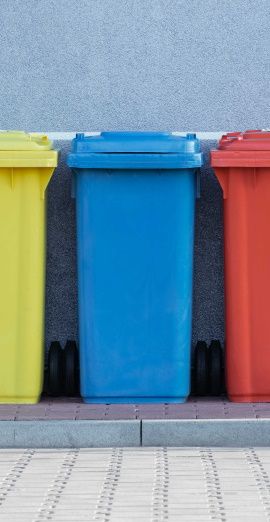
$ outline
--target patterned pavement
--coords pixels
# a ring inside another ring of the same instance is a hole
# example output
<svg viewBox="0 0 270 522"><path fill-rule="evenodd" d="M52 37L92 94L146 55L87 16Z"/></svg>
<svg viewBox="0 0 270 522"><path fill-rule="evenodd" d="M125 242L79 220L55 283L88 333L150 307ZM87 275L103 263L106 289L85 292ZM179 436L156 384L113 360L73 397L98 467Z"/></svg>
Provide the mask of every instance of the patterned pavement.
<svg viewBox="0 0 270 522"><path fill-rule="evenodd" d="M40 522L44 521L67 522L97 521L104 522L160 522L164 521L179 522L201 522L205 521L236 522L246 521L255 522L270 521L270 449L262 448L231 449L221 448L148 448L134 449L111 448L106 449L42 450L0 450L0 522Z"/></svg>

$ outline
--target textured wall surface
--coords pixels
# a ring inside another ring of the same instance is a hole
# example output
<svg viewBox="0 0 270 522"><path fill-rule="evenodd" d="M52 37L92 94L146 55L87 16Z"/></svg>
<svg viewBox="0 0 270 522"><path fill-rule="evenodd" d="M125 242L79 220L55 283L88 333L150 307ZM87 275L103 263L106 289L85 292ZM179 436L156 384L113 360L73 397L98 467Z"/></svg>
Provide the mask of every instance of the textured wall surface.
<svg viewBox="0 0 270 522"><path fill-rule="evenodd" d="M269 127L270 105L269 0L0 0L0 65L1 71L0 94L1 103L0 127L23 129L30 131L90 131L132 129L211 131ZM48 255L47 278L47 343L56 337L63 341L77 336L76 268L74 202L70 197L70 172L64 167L66 151L70 144L62 142L58 144L63 150L60 168L56 171L48 191ZM198 203L196 228L194 306L194 339L224 338L223 307L222 207L221 192L211 170L206 167L202 173L202 197ZM207 150L213 143L205 142L203 147Z"/></svg>
<svg viewBox="0 0 270 522"><path fill-rule="evenodd" d="M56 147L61 149L60 167L56 170L48 189L47 212L48 231L47 244L46 336L47 347L50 341L57 339L64 343L67 338L76 339L78 330L77 317L77 292L76 253L75 212L75 201L71 197L71 172L65 165L67 153L70 147L70 142L55 142ZM211 169L206 164L201 173L201 197L197 203L195 254L194 279L194 301L193 340L204 339L209 341L213 338L224 339L223 286L223 232L222 209L222 193ZM216 143L208 140L201 143L207 164L209 149L215 147Z"/></svg>
<svg viewBox="0 0 270 522"><path fill-rule="evenodd" d="M269 35L270 0L0 0L0 63L1 71L0 94L1 103L0 128L12 127L38 131L51 131L119 129L194 130L208 131L231 130L241 127L255 128L269 126L270 70Z"/></svg>

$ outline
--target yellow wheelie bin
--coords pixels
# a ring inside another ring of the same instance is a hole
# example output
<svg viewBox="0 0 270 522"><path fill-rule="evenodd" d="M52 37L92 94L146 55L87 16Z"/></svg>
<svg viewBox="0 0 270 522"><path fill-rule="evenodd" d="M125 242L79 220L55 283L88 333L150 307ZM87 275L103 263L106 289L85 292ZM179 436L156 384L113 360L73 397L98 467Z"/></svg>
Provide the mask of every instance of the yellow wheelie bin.
<svg viewBox="0 0 270 522"><path fill-rule="evenodd" d="M53 149L53 145L46 135L30 134L19 131L0 131L0 303L0 403L35 403L39 400L43 385L44 347L44 310L45 278L45 234L46 228L45 215L46 211L45 198L46 188L58 161L58 151Z"/></svg>

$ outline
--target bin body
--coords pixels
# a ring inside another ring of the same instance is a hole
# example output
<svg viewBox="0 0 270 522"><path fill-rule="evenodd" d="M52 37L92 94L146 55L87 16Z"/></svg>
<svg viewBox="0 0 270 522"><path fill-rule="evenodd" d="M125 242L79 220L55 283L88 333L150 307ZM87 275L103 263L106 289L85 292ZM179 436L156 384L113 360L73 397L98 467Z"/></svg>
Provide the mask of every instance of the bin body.
<svg viewBox="0 0 270 522"><path fill-rule="evenodd" d="M45 254L45 189L57 162L57 151L50 150L51 144L45 137L33 136L21 132L15 133L0 133L0 285L1 290L0 305L0 348L1 354L0 377L0 403L36 403L39 399L43 383L44 351L44 306Z"/></svg>
<svg viewBox="0 0 270 522"><path fill-rule="evenodd" d="M89 168L78 168L79 154L71 155L69 162L75 173L77 220L80 350L81 392L85 402L183 402L189 393L190 379L191 324L192 308L192 277L195 203L197 186L196 168L181 168L181 161L177 158L159 158L157 153L149 154L151 140L157 141L157 151L161 140L170 142L171 135L137 133L102 133L99 138L83 138L90 150L102 140L106 140L105 153L94 153L89 159ZM106 150L117 147L117 152L110 155ZM202 156L198 153L195 160L200 164ZM121 152L128 147L132 150L130 154ZM199 147L197 140L191 140L193 146ZM170 168L171 159L175 167ZM158 168L163 161L163 168Z"/></svg>
<svg viewBox="0 0 270 522"><path fill-rule="evenodd" d="M270 290L270 246L269 233L270 211L270 133L255 131L248 131L244 133L232 133L222 138L219 150L212 152L212 164L223 189L224 201L225 266L226 339L226 379L228 396L233 402L270 402L270 338L269 334L270 316L269 302Z"/></svg>

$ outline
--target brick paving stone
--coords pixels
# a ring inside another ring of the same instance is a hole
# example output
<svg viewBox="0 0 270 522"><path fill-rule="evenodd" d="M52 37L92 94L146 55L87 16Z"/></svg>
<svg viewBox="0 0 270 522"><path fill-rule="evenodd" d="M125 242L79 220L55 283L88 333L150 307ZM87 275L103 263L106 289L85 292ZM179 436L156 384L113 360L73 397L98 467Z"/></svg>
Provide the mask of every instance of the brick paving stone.
<svg viewBox="0 0 270 522"><path fill-rule="evenodd" d="M105 414L104 412L92 411L87 412L87 411L83 413L81 413L79 412L76 416L75 420L105 420Z"/></svg>
<svg viewBox="0 0 270 522"><path fill-rule="evenodd" d="M106 420L128 420L130 419L130 415L129 413L121 412L111 412L105 415L104 415L103 419Z"/></svg>
<svg viewBox="0 0 270 522"><path fill-rule="evenodd" d="M137 406L134 404L110 404L109 406L111 410L124 411L134 411L134 408L135 410Z"/></svg>
<svg viewBox="0 0 270 522"><path fill-rule="evenodd" d="M165 409L165 404L161 403L157 403L149 404L151 403L146 403L144 404L137 404L137 409L140 411L161 411Z"/></svg>
<svg viewBox="0 0 270 522"><path fill-rule="evenodd" d="M108 410L108 407L104 405L100 405L84 404L78 404L78 411L82 413L83 411L87 412L91 411L96 412L94 411L104 412Z"/></svg>
<svg viewBox="0 0 270 522"><path fill-rule="evenodd" d="M174 420L181 419L186 420L190 419L192 420L196 420L196 415L190 412L184 413L180 412L174 412L164 418L169 419L176 419ZM148 419L150 420L149 417L145 417L145 420ZM157 419L160 417L154 417ZM152 419L154 418L153 416Z"/></svg>

